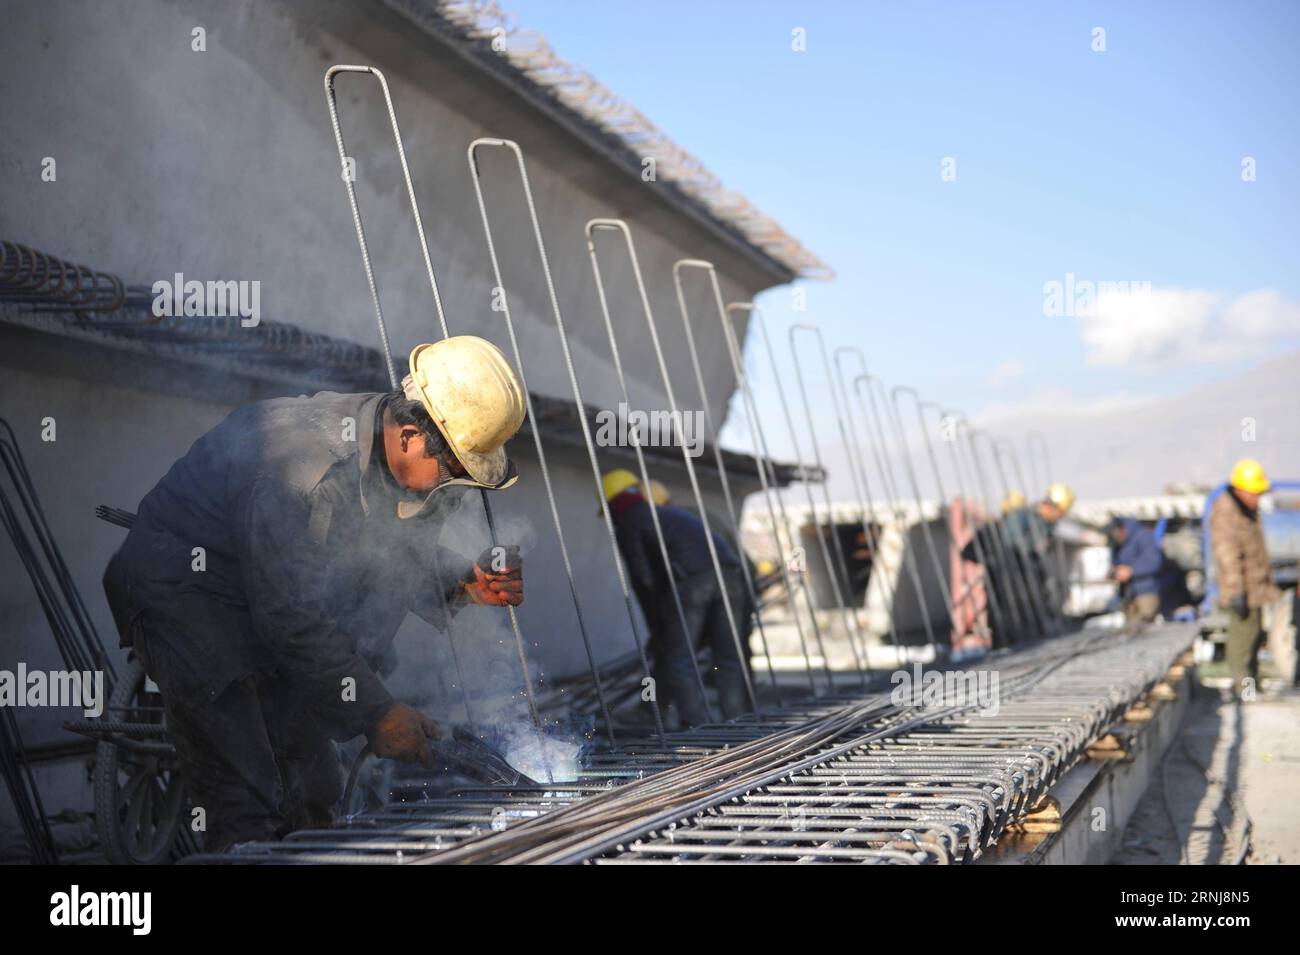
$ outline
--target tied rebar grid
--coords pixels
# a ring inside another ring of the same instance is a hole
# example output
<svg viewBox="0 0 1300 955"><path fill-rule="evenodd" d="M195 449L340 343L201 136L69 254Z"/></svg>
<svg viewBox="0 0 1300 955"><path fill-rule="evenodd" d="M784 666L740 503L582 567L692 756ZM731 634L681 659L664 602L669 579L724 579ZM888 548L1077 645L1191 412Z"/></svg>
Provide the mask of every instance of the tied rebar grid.
<svg viewBox="0 0 1300 955"><path fill-rule="evenodd" d="M951 687L938 698L891 697L890 693L807 700L739 720L636 744L596 749L574 781L530 788L465 787L432 796L427 777L399 776L387 807L353 817L332 828L296 832L282 842L249 844L208 862L369 864L418 862L675 863L965 863L976 859L1032 807L1137 700L1162 678L1193 641L1193 627L1175 623L1136 636L1087 632L996 655L979 668L999 678L996 696L963 697Z"/></svg>

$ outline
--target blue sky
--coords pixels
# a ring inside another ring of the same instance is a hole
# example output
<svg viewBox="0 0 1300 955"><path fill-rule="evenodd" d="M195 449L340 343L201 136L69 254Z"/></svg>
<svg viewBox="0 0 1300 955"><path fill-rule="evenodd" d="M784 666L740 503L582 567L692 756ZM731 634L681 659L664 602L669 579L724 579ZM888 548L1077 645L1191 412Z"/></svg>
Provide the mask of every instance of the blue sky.
<svg viewBox="0 0 1300 955"><path fill-rule="evenodd" d="M1300 4L1287 2L985 3L595 2L591 0L502 0L505 9L648 116L720 178L781 223L838 272L834 282L807 282L809 312L833 343L858 343L887 378L978 414L1042 403L1084 407L1129 397L1170 395L1300 346L1299 212L1300 208ZM1045 317L1043 284L1068 274L1095 281L1149 282L1160 298L1153 306L1098 308L1090 338L1088 317ZM789 289L777 289L761 299L775 332L792 320ZM790 50L794 27L806 29L807 52ZM1242 182L1242 158L1254 157L1257 181ZM943 158L956 159L956 182L941 181ZM1105 28L1105 53L1091 50L1093 28Z"/></svg>

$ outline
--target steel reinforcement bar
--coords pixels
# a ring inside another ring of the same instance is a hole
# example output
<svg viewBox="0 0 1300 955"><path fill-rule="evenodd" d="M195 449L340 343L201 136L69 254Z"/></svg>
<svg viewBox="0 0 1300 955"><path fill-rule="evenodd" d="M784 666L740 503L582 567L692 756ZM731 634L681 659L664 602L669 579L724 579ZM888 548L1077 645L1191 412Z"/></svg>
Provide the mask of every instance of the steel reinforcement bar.
<svg viewBox="0 0 1300 955"><path fill-rule="evenodd" d="M390 804L326 829L299 831L282 842L248 844L227 855L196 857L195 861L231 863L601 863L845 862L918 864L971 862L1029 810L1114 722L1166 673L1194 636L1188 625L1167 625L1133 638L1094 631L1043 642L1031 648L993 655L975 670L899 671L888 686L860 696L823 697L694 731L593 751L574 781L536 787L468 787L433 794L429 777L409 774L396 779Z"/></svg>

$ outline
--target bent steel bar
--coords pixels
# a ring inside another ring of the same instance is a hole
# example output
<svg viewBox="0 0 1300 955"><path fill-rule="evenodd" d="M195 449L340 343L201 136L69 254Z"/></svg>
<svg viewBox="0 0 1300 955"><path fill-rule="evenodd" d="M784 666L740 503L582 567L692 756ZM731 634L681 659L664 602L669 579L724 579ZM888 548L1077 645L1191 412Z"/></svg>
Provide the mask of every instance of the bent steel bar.
<svg viewBox="0 0 1300 955"><path fill-rule="evenodd" d="M1054 471L1045 437L1041 431L1031 431L1026 436L1029 460L1037 482L1037 468L1034 464L1034 445L1037 444L1044 468L1043 479L1037 486L1044 489L1054 478ZM1068 589L1070 582L1070 566L1066 555L1064 541L1058 536L1054 535L1055 574L1062 587Z"/></svg>
<svg viewBox="0 0 1300 955"><path fill-rule="evenodd" d="M875 522L876 507L866 467L866 456L861 445L856 418L841 362L842 356L850 354L856 355L865 374L865 357L859 348L839 345L834 351L835 381L841 395L847 415L847 430L841 427L841 436L849 456L850 470L861 515L861 524L866 540L870 545L873 556L871 575L881 574L881 594L888 594L888 623L892 645L901 646L895 616L901 573L899 566L893 568L893 586L883 576L887 568L880 548L881 536Z"/></svg>
<svg viewBox="0 0 1300 955"><path fill-rule="evenodd" d="M780 371L766 326L759 313L754 312L768 358L776 391L786 424L799 475L807 496L812 520L816 523L817 518L815 506L804 466L796 428L783 387ZM823 663L829 685L833 694L836 688L820 625L817 620L817 611L807 579L806 567L801 575L805 598L814 629L814 634ZM787 520L785 527L794 542L795 538ZM786 510L782 502L782 517L786 519ZM827 559L828 569L832 566Z"/></svg>
<svg viewBox="0 0 1300 955"><path fill-rule="evenodd" d="M1007 587L1019 602L1022 612L1020 616L1027 633L1038 624L1037 615L1029 584L1005 519L998 519L993 522L995 544L999 551L1000 563L1006 570ZM996 458L989 435L980 429L967 426L965 430L972 461L991 509L1000 509L997 492L987 480L981 461L976 438L983 438L991 456ZM1006 493L1005 480L1002 494Z"/></svg>
<svg viewBox="0 0 1300 955"><path fill-rule="evenodd" d="M986 550L980 545L976 551L983 551L986 584L991 592L996 592L999 603L1003 603L1009 622L1017 633L1025 631L1025 622L1013 583L1010 568L1000 581L989 574L988 570L992 563L1006 566L1005 548L998 519L986 517L985 523L989 525L988 540L992 546L992 553ZM990 509L990 499L983 472L976 457L968 419L962 413L950 411L958 440L964 432L967 441L963 444L960 440L954 441L954 462L962 475L961 479L978 492L982 508L988 514L996 513ZM969 460L969 477L962 461L962 451Z"/></svg>
<svg viewBox="0 0 1300 955"><path fill-rule="evenodd" d="M808 482L803 482L809 493L814 527L837 604L847 612L849 641L864 687L867 681L864 658L867 654L866 642L858 617L858 607L851 601L852 591L847 600L841 588L841 573L843 582L851 587L851 580L845 555L835 527L834 510L827 482L822 481L822 490L827 510L827 530L823 533L811 500L811 488ZM804 409L810 444L816 468L824 473L825 468L797 345L797 333L803 331L811 334L815 337L827 382L831 384L831 370L820 328L810 323L798 323L789 327L787 334L798 388ZM834 413L843 434L843 421L838 399L832 383L831 392ZM825 542L826 537L830 538L837 561L832 561ZM861 656L857 645L861 644Z"/></svg>
<svg viewBox="0 0 1300 955"><path fill-rule="evenodd" d="M1045 571L1052 571L1047 565L1047 550L1052 540L1042 540L1037 533L1036 523L1031 521L1029 525L1029 538L1026 542L1029 558L1041 554ZM1024 484L1024 477L1020 464L1019 457L1014 445L1009 439L999 438L994 445L999 454L1006 453L1014 469L1019 483ZM1059 621L1048 599L1049 595L1040 591L1039 595L1049 630L1054 635L1059 635L1060 631Z"/></svg>
<svg viewBox="0 0 1300 955"><path fill-rule="evenodd" d="M1035 550L1032 537L1024 535L1021 528L1008 521L1005 527L1013 551L1016 555L1033 611L1044 633L1050 632L1052 628L1035 572ZM1008 494L1011 487L1003 463L1004 440L983 431L1002 487L1003 495Z"/></svg>
<svg viewBox="0 0 1300 955"><path fill-rule="evenodd" d="M397 391L400 386L374 275L355 189L347 164L347 156L338 116L334 79L339 73L357 73L373 75L379 83L384 96L400 164L402 168L418 240L420 244L443 339L450 336L434 271L393 104L385 78L380 71L370 66L336 65L325 71L324 86L340 163L341 175L345 185L382 345L383 357L392 390ZM514 606L507 606L508 616L513 635L530 716L537 732L541 734L541 719L534 700L522 635ZM480 497L491 543L498 546L495 524L486 490L480 490ZM462 674L457 673L468 718L470 711L467 688ZM444 593L439 592L439 600L446 619L450 619ZM549 758L543 744L542 752L549 776ZM435 558L435 573L441 581L441 572ZM459 658L453 646L453 658L459 668ZM447 631L449 642L453 640L450 622Z"/></svg>
<svg viewBox="0 0 1300 955"><path fill-rule="evenodd" d="M334 80L339 73L356 73L373 75L379 83L386 105L416 229L443 337L448 337L449 333L427 243L390 91L383 73L374 67L362 65L334 65L327 70L324 77L324 86L340 163L340 172L346 188L363 263L380 333L384 357L392 389L398 391L399 379L393 362L391 348L381 306L353 181L354 176L348 166L348 159L338 116Z"/></svg>
<svg viewBox="0 0 1300 955"><path fill-rule="evenodd" d="M725 310L714 265L707 261L682 259L673 264L673 278L691 363L699 394L705 422L705 434L714 434L713 449L715 463L719 473L728 519L731 523L737 550L741 548L741 528L721 450L709 408L708 396L699 360L681 279L682 271L689 268L704 270L708 275L719 316L724 318ZM758 596L745 554L741 552L736 555L739 559L745 586L754 609L754 620L768 665L770 681L780 703L780 693L759 605ZM733 625L733 633L743 666L748 668L748 647L742 647L738 630ZM702 501L697 496L702 518L707 517ZM759 459L758 468L761 474L765 466Z"/></svg>
<svg viewBox="0 0 1300 955"><path fill-rule="evenodd" d="M963 499L962 519L969 524L971 532L971 545L982 572L985 567L982 544L978 539L978 525L967 503L970 499L964 490L961 470L956 454L956 435L949 439L942 434L943 419L949 417L942 407L933 401L922 400L917 403L918 417L924 442L941 500L948 501L942 477L942 472L927 429L924 412L929 407L939 415L942 438L949 444L953 458L955 486L958 499ZM990 636L987 619L982 625L979 618L980 608L976 599L976 583L957 543L957 537L950 508L944 508L943 512L952 544L953 552L962 572L963 594L957 605L964 606L969 603L973 609L972 619L977 627L983 626L982 636ZM986 577L982 582L988 609L996 624L1001 624L1001 613Z"/></svg>
<svg viewBox="0 0 1300 955"><path fill-rule="evenodd" d="M924 585L913 550L909 543L908 525L889 458L888 445L872 383L876 383L883 392L883 381L865 372L854 379L854 390L857 395L868 434L872 435L871 423L874 423L873 454L892 509L903 533L903 561L907 568L915 590L927 639L934 653L938 655L938 643L934 631L924 590ZM863 402L862 387L865 383L869 405ZM918 520L922 520L924 515L918 514Z"/></svg>
<svg viewBox="0 0 1300 955"><path fill-rule="evenodd" d="M755 458L759 465L758 472L774 540L790 613L799 638L804 658L811 692L816 696L816 687L802 619L795 600L795 588L792 580L782 537L782 529L789 535L789 523L783 500L772 488L776 482L774 472L769 480L769 474L772 464L763 428L744 367L743 356L735 330L732 312L749 312L756 323L762 323L762 315L752 302L726 304L721 320L725 339L742 399ZM804 593L816 627L815 608L805 587ZM779 524L773 498L779 507L781 516Z"/></svg>
<svg viewBox="0 0 1300 955"><path fill-rule="evenodd" d="M596 687L601 711L606 723L607 733L613 740L613 726L583 613L555 496L541 434L526 379L522 354L518 341L500 268L482 190L481 174L477 159L477 150L481 147L504 148L513 154L523 188L536 246L540 259L553 315L571 386L580 425L598 488L600 480L599 469L579 384L575 372L531 189L521 149L514 141L495 138L478 138L468 146L467 153L496 287L500 292L501 309L520 376L540 469L582 641ZM635 629L635 621L629 604L629 616Z"/></svg>
<svg viewBox="0 0 1300 955"><path fill-rule="evenodd" d="M909 386L895 385L890 392L892 425L899 454L918 508L918 518L936 578L940 583L944 606L948 615L953 637L957 636L958 624L951 594L951 583L949 579L949 568L945 568L939 558L930 523L924 515L924 503L916 473L907 449L898 402L899 395L903 393L910 394L917 409L918 418L921 422L921 430L924 439L924 421L921 416L919 392ZM940 517L946 520L945 509L946 502L940 489L938 508Z"/></svg>
<svg viewBox="0 0 1300 955"><path fill-rule="evenodd" d="M642 309L652 340L659 366L666 388L670 386L653 316L633 240L627 224L621 219L597 219L586 222L585 231L590 262L616 374L625 404L631 408L631 399L621 359L595 245L595 233L599 231L615 231L623 237ZM686 640L690 632L658 514L658 506L647 491L646 497L679 622ZM632 428L628 428L643 487L649 489L649 473L640 443ZM697 689L702 703L711 721L713 717L696 656L692 651L690 656ZM610 537L617 553L616 535L608 506L602 490L597 493L602 502L602 511ZM621 558L616 558L616 565L626 594L627 588Z"/></svg>

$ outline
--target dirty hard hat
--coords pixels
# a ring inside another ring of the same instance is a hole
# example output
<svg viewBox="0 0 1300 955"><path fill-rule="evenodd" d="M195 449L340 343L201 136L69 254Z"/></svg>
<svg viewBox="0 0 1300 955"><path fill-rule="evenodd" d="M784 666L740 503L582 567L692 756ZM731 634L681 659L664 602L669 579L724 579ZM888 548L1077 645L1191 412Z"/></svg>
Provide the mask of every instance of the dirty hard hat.
<svg viewBox="0 0 1300 955"><path fill-rule="evenodd" d="M1230 483L1232 487L1251 493L1260 494L1268 491L1270 484L1264 472L1262 465L1255 459L1246 458L1237 461L1232 470L1230 478Z"/></svg>
<svg viewBox="0 0 1300 955"><path fill-rule="evenodd" d="M1068 512L1075 501L1075 495L1067 484L1058 482L1050 485L1045 498L1063 512Z"/></svg>
<svg viewBox="0 0 1300 955"><path fill-rule="evenodd" d="M454 336L432 344L419 344L410 352L408 397L420 400L460 463L476 483L493 488L504 485L510 470L503 445L521 428L526 412L522 386L510 363L496 346L476 336Z"/></svg>
<svg viewBox="0 0 1300 955"><path fill-rule="evenodd" d="M618 469L606 473L602 479L602 491L606 500L611 500L627 490L638 487L640 483L639 479L630 471L625 469Z"/></svg>
<svg viewBox="0 0 1300 955"><path fill-rule="evenodd" d="M659 481L651 478L646 487L648 497L654 502L656 506L663 506L669 503L671 495L667 487Z"/></svg>

